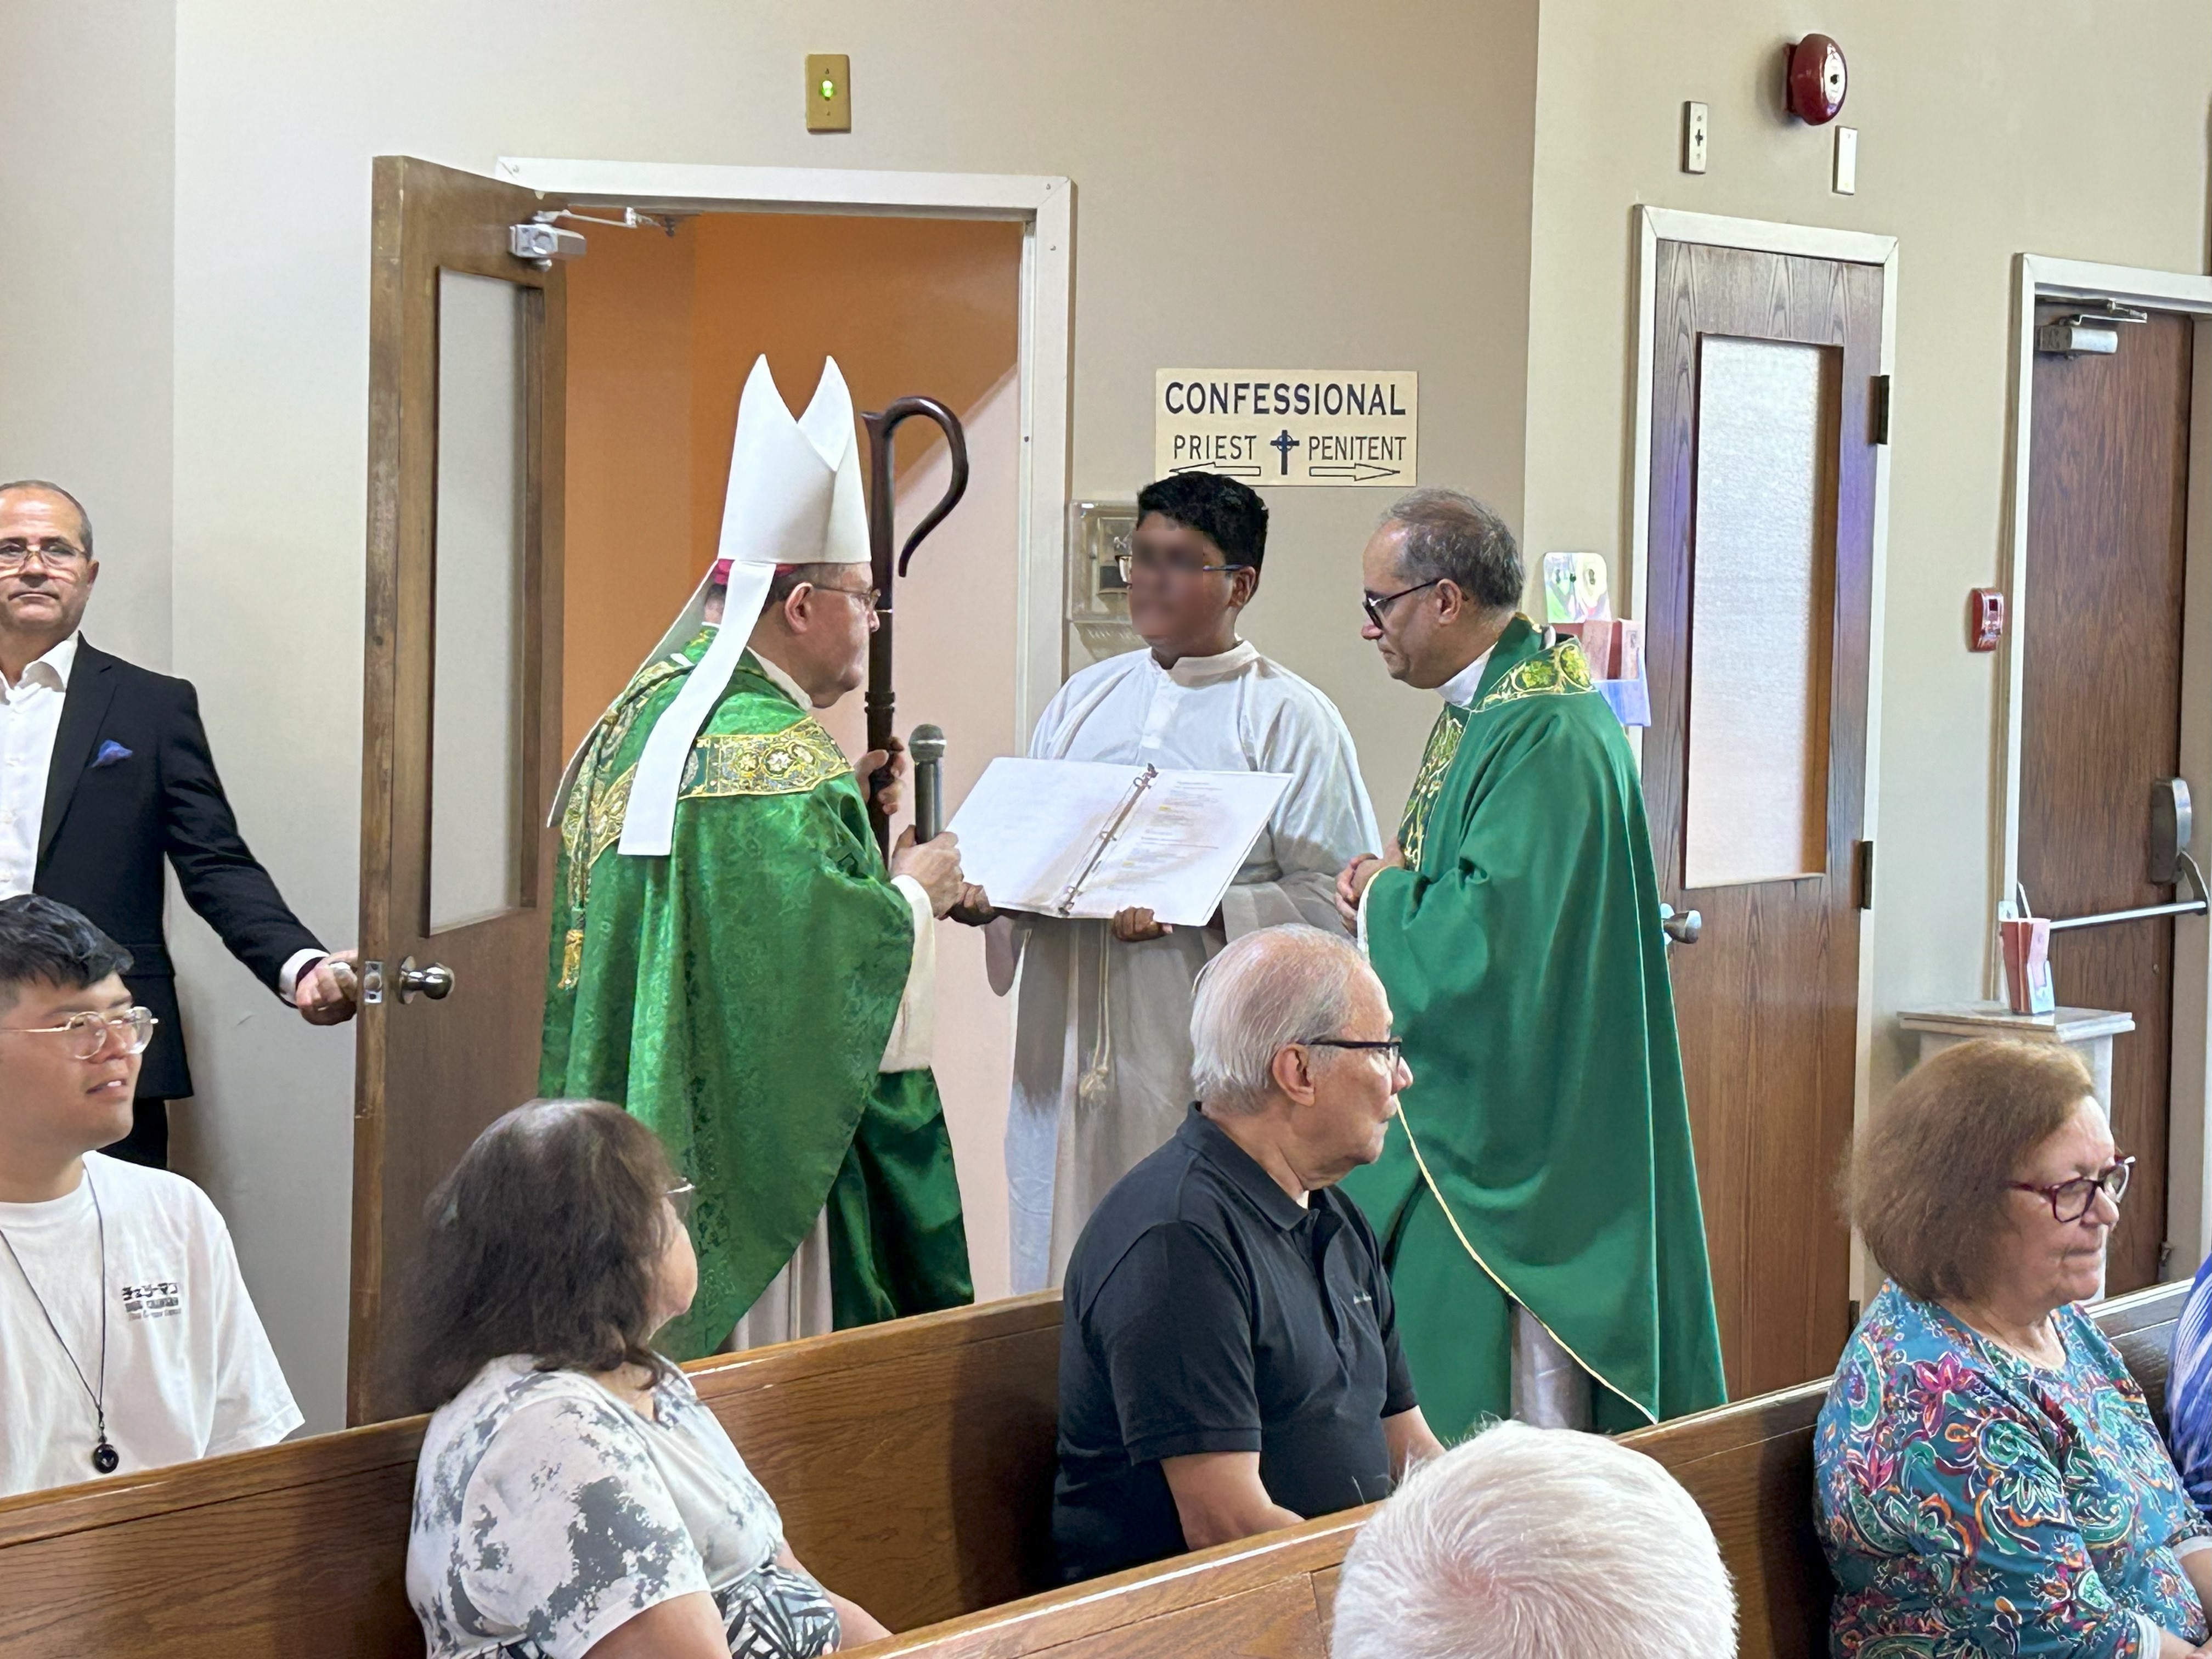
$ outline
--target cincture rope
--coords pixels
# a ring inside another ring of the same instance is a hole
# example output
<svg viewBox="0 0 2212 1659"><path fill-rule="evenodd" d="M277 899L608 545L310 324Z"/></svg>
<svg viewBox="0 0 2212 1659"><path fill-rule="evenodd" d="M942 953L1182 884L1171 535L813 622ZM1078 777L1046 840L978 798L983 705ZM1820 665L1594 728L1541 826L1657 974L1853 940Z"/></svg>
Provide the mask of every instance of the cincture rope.
<svg viewBox="0 0 2212 1659"><path fill-rule="evenodd" d="M1101 946L1098 967L1097 1030L1088 1061L1079 1077L1077 1095L1079 1107L1093 1111L1102 1109L1107 1102L1112 1072L1109 988L1113 943L1110 921L1099 922Z"/></svg>
<svg viewBox="0 0 2212 1659"><path fill-rule="evenodd" d="M1474 1249L1435 1180L1419 1146L1401 1103L1396 1117L1407 1138L1422 1179L1467 1255L1514 1304L1525 1309L1544 1330L1588 1375L1656 1425L1657 1418L1633 1397L1609 1382L1518 1297Z"/></svg>

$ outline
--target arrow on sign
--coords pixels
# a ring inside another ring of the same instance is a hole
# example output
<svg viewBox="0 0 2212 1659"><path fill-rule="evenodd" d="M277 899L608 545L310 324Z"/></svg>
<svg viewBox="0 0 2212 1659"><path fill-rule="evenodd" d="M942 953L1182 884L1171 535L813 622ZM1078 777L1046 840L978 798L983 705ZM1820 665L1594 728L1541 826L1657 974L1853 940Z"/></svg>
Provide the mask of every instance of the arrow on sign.
<svg viewBox="0 0 2212 1659"><path fill-rule="evenodd" d="M1263 471L1258 465L1220 465L1201 462L1170 468L1171 472L1177 474L1195 471L1206 471L1224 476L1259 477Z"/></svg>
<svg viewBox="0 0 2212 1659"><path fill-rule="evenodd" d="M1310 465L1307 471L1310 477L1342 477L1358 483L1386 477L1398 476L1400 470L1364 463L1338 465Z"/></svg>

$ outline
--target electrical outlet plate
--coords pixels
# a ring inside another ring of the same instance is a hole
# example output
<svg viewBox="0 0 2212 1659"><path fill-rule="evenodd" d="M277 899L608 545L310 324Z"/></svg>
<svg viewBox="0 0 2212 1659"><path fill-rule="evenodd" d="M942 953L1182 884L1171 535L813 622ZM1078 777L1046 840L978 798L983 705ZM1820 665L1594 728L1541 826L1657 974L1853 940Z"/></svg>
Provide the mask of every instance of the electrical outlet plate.
<svg viewBox="0 0 2212 1659"><path fill-rule="evenodd" d="M805 90L806 130L812 132L849 132L852 129L848 54L809 54L805 59Z"/></svg>
<svg viewBox="0 0 2212 1659"><path fill-rule="evenodd" d="M1682 170L1687 173L1702 174L1707 170L1709 106L1704 102L1688 101L1684 106L1684 122Z"/></svg>
<svg viewBox="0 0 2212 1659"><path fill-rule="evenodd" d="M1850 127L1838 127L1835 131L1834 169L1832 188L1835 194L1853 195L1856 191L1858 130Z"/></svg>

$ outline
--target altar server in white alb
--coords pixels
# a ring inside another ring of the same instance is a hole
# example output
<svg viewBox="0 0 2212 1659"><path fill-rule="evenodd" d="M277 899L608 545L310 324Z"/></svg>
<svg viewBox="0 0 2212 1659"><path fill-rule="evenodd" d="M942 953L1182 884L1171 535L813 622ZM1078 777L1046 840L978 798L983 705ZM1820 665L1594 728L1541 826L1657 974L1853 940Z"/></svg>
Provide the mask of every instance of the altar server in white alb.
<svg viewBox="0 0 2212 1659"><path fill-rule="evenodd" d="M1287 773L1293 781L1208 926L1168 927L1139 908L1103 921L1007 915L991 925L993 987L1004 995L1020 968L1013 1085L1007 1134L1014 1288L1024 1291L1059 1285L1076 1240L1096 1205L1120 1177L1175 1133L1190 1099L1188 1026L1197 972L1231 939L1277 924L1304 922L1342 932L1332 891L1345 858L1380 842L1351 738L1336 708L1322 694L1238 637L1237 619L1260 585L1267 510L1253 489L1223 476L1187 472L1147 485L1124 567L1132 624L1148 647L1093 665L1072 677L1044 713L1029 745L1030 757L1209 770Z"/></svg>

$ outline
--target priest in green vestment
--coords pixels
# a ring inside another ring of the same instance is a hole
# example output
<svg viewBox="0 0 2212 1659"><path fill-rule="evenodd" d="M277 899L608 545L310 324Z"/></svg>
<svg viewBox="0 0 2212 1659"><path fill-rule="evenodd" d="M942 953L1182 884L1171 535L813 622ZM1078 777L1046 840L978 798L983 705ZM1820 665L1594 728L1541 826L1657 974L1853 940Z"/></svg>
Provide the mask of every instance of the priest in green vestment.
<svg viewBox="0 0 2212 1659"><path fill-rule="evenodd" d="M686 610L585 741L563 782L539 1090L547 1096L599 1097L622 1104L659 1132L695 1193L689 1218L700 1267L697 1297L657 1346L678 1358L964 1304L973 1299L961 1206L941 1104L928 1063L933 1016L934 924L962 891L955 839L900 842L887 872L872 836L856 769L813 714L863 682L875 612L850 400L833 361L805 416L794 422L761 360L742 399L719 559Z"/></svg>
<svg viewBox="0 0 2212 1659"><path fill-rule="evenodd" d="M1447 1440L1492 1416L1617 1432L1723 1402L1724 1385L1652 858L1641 791L1629 745L1571 639L1549 649L1518 607L1525 575L1511 534L1489 509L1455 491L1419 490L1391 509L1362 556L1368 626L1392 677L1443 696L1394 847L1346 866L1338 896L1387 989L1413 1079L1383 1158L1344 1182L1383 1239L1405 1352L1430 1420Z"/></svg>

